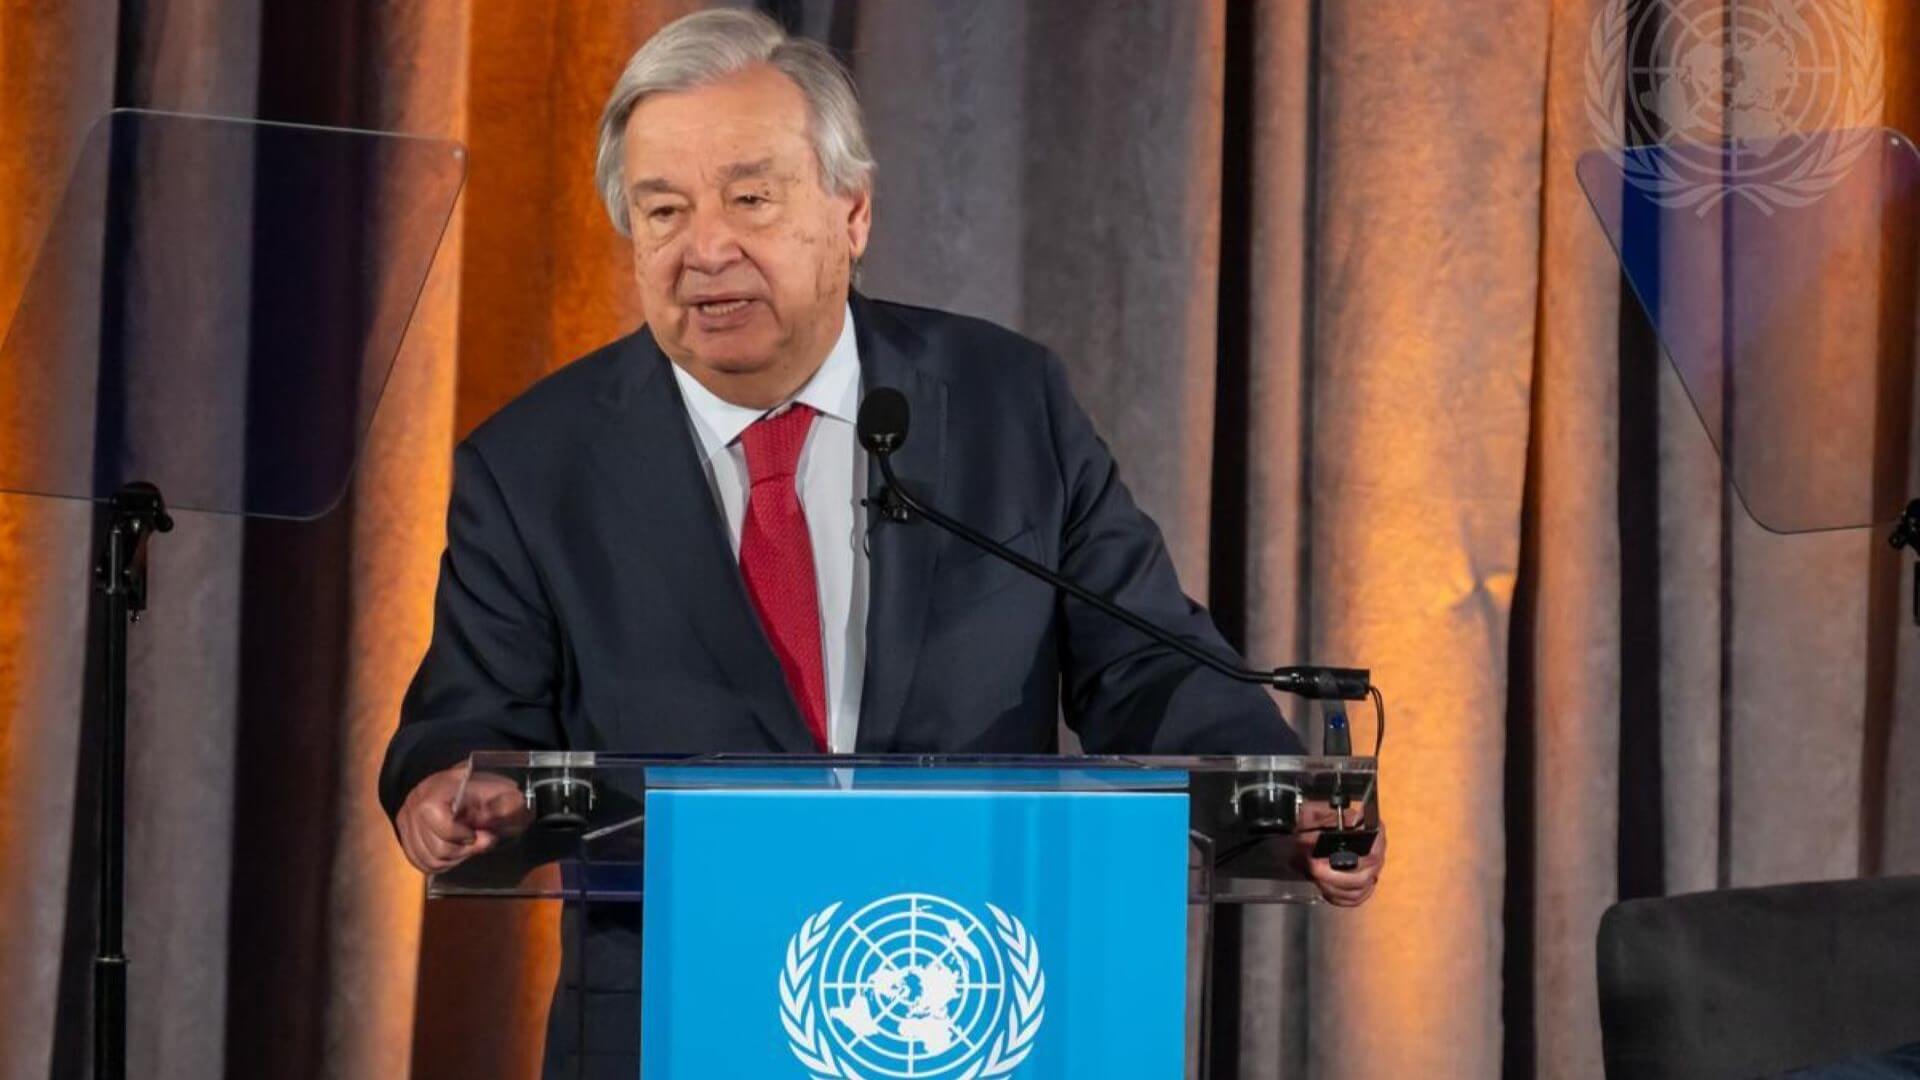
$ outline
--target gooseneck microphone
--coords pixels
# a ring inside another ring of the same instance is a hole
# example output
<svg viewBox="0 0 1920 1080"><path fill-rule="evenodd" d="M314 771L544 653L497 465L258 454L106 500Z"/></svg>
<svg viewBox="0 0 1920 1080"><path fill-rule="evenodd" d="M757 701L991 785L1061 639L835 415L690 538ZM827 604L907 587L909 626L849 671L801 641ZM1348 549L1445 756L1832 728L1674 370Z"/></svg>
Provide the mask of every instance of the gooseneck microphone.
<svg viewBox="0 0 1920 1080"><path fill-rule="evenodd" d="M1263 670L1248 669L1199 647L927 505L902 486L895 474L889 458L906 442L910 407L904 395L891 387L878 387L869 392L861 403L856 424L859 441L877 461L884 481L883 489L866 504L891 521L905 522L916 516L1069 595L1154 640L1226 676L1244 682L1261 684L1307 699L1361 700L1373 693L1368 669L1311 666L1294 666Z"/></svg>

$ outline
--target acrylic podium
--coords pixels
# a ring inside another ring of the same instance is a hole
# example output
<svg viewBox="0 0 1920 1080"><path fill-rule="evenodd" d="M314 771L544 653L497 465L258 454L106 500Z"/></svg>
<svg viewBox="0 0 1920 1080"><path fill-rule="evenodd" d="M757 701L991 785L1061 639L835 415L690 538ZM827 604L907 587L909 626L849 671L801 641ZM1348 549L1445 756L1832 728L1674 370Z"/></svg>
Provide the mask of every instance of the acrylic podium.
<svg viewBox="0 0 1920 1080"><path fill-rule="evenodd" d="M457 805L499 837L494 849L430 880L428 896L564 900L571 906L622 905L641 927L637 1017L579 1006L578 1024L635 1024L645 1080L690 1077L942 1078L1176 1078L1206 1060L1213 911L1220 904L1313 903L1318 895L1298 867L1309 852L1347 860L1373 843L1378 828L1373 757L1232 757L650 756L488 752L474 755ZM592 985L593 936L573 936L577 984Z"/></svg>

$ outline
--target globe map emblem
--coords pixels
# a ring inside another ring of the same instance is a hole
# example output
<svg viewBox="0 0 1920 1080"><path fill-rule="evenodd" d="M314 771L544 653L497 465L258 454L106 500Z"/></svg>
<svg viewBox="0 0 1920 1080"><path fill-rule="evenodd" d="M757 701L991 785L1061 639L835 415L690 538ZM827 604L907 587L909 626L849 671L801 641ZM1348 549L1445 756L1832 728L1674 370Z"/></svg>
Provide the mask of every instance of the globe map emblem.
<svg viewBox="0 0 1920 1080"><path fill-rule="evenodd" d="M975 914L948 900L926 894L901 894L872 902L846 918L825 945L818 971L817 998L829 1032L847 1058L875 1076L930 1079L961 1069L983 1052L1002 1024L1008 997L1007 967L996 938Z"/></svg>
<svg viewBox="0 0 1920 1080"><path fill-rule="evenodd" d="M1640 50L1629 49L1630 88L1639 118L1653 137L1708 143L1730 140L1736 147L1793 133L1830 130L1847 124L1845 81L1849 60L1844 31L1845 6L1807 0L1756 0L1734 5L1669 2L1660 6L1659 18L1642 15L1635 37Z"/></svg>
<svg viewBox="0 0 1920 1080"><path fill-rule="evenodd" d="M1693 207L1703 215L1729 196L1740 196L1763 210L1806 205L1833 187L1875 140L1884 98L1882 50L1862 0L1657 0L1636 5L1627 0L1608 0L1592 24L1586 65L1587 109L1595 135L1608 150L1657 144L1663 152L1626 160L1626 178L1663 205Z"/></svg>

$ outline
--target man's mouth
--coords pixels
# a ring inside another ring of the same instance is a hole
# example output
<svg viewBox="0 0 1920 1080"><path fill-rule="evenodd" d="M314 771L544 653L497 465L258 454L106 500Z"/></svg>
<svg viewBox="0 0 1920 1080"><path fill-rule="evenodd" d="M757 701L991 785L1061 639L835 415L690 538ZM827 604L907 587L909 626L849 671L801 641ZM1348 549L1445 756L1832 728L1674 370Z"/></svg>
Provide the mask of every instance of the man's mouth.
<svg viewBox="0 0 1920 1080"><path fill-rule="evenodd" d="M736 298L716 301L698 302L693 305L700 314L711 317L721 317L740 310L749 304L750 300Z"/></svg>

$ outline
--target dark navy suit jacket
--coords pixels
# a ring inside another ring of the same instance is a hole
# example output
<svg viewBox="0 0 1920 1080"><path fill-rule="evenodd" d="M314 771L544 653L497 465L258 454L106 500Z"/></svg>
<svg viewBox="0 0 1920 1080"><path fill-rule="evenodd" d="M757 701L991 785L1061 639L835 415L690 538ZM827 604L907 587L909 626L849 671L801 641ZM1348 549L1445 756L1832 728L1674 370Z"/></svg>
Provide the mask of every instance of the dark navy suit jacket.
<svg viewBox="0 0 1920 1080"><path fill-rule="evenodd" d="M811 736L749 603L667 359L645 329L560 369L499 412L458 447L431 644L405 700L380 778L380 798L391 815L418 781L482 748L658 752L811 752ZM1053 751L1061 714L1091 753L1299 753L1299 743L1264 690L1225 679L923 522L869 525L871 571L865 680L857 742L859 752L1035 753ZM980 320L855 297L851 299L864 391L891 385L911 404L911 433L893 461L902 481L923 500L1194 642L1230 655L1204 610L1183 596L1158 529L1132 502L1108 450L1070 394L1060 362L1039 344ZM637 919L595 913L589 1014L625 1018L588 1047L593 1073L629 1076L638 1023ZM550 1031L549 1067L572 1054L568 957Z"/></svg>

